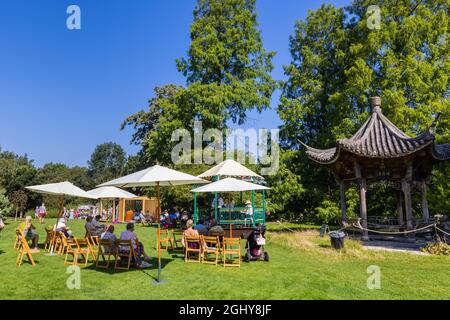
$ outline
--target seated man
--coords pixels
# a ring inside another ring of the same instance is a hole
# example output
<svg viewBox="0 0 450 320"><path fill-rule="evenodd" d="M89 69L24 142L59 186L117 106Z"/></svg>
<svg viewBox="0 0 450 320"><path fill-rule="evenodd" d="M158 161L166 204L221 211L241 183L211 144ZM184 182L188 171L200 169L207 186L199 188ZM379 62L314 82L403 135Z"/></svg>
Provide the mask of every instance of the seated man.
<svg viewBox="0 0 450 320"><path fill-rule="evenodd" d="M21 223L20 227L19 228L23 233L27 241L32 241L32 245L31 249L38 249L38 246L39 236L34 225L32 223L32 217L28 215L25 219L25 222Z"/></svg>
<svg viewBox="0 0 450 320"><path fill-rule="evenodd" d="M112 248L105 248L105 253L109 254L110 253L115 252L116 248L117 250L115 242L117 241L117 238L114 233L114 229L115 229L113 225L108 225L105 232L101 234L100 238L102 239L100 240L111 240L112 244Z"/></svg>
<svg viewBox="0 0 450 320"><path fill-rule="evenodd" d="M150 261L150 258L146 253L143 245L139 240L134 232L134 223L128 223L126 227L126 230L121 234L120 239L121 240L131 240L135 252L136 258L136 264L138 268L148 268L152 266L148 261ZM128 249L125 247L121 247L119 250L124 251ZM144 257L144 261L142 260L142 256Z"/></svg>
<svg viewBox="0 0 450 320"><path fill-rule="evenodd" d="M98 229L102 229L100 230L104 231L106 226L101 224L100 223L101 217L100 215L96 215L94 219L92 221L93 225Z"/></svg>
<svg viewBox="0 0 450 320"><path fill-rule="evenodd" d="M86 219L85 230L92 236L100 236L104 231L103 227L98 228L94 222L92 216L88 216Z"/></svg>

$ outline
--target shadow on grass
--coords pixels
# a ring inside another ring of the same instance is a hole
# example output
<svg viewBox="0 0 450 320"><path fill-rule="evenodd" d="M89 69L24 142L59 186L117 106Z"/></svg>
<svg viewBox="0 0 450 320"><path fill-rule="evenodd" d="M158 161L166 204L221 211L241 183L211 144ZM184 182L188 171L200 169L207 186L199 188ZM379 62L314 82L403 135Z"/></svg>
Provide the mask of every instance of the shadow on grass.
<svg viewBox="0 0 450 320"><path fill-rule="evenodd" d="M152 265L150 268L142 269L138 269L132 264L129 270L120 270L122 269L114 270L114 268L115 260L111 260L110 265L108 269L100 268L96 268L96 264L91 264L89 265L85 268L83 269L90 270L91 270L103 273L110 274L118 274L132 272L140 271L146 275L156 280L156 277L155 277L149 273L149 271L158 270L158 263L157 258L152 258L149 263ZM161 269L163 270L167 265L173 261L175 260L173 259L161 258Z"/></svg>

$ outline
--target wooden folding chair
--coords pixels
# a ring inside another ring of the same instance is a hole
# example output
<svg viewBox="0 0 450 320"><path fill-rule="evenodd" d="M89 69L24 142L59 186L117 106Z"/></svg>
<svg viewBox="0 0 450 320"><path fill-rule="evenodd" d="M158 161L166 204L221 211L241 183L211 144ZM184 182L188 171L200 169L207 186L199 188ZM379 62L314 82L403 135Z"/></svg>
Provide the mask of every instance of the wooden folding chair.
<svg viewBox="0 0 450 320"><path fill-rule="evenodd" d="M78 258L76 253L77 251L77 244L76 244L74 239L72 238L67 238L67 240L66 244L67 244L65 252L65 256L64 265L77 265L77 258ZM72 261L69 261L69 255L73 256L72 257Z"/></svg>
<svg viewBox="0 0 450 320"><path fill-rule="evenodd" d="M241 247L240 238L223 238L222 246L222 250L223 260L224 267L230 266L231 267L240 267L241 265ZM236 258L237 255L237 260ZM226 258L228 257L229 259Z"/></svg>
<svg viewBox="0 0 450 320"><path fill-rule="evenodd" d="M27 241L21 230L17 229L16 230L16 237L18 240L18 255L16 260L16 264L19 268L23 263L23 259L25 255L27 256L29 261L32 265L34 268L35 266L35 262L32 255L34 253L39 253L39 250L33 249L35 250L30 249Z"/></svg>
<svg viewBox="0 0 450 320"><path fill-rule="evenodd" d="M177 250L184 250L184 248L182 243L183 235L184 237L183 231L179 230L173 230L172 233L173 237L173 241L174 249Z"/></svg>
<svg viewBox="0 0 450 320"><path fill-rule="evenodd" d="M170 245L171 250L175 249L174 248L174 245L173 240L170 234L169 230L165 229L160 229L160 243L161 249L168 251ZM165 248L163 248L163 244L165 244Z"/></svg>
<svg viewBox="0 0 450 320"><path fill-rule="evenodd" d="M220 251L220 244L219 237L215 236L202 236L203 245L202 256L202 263L205 264L212 264L217 265L218 263ZM212 260L209 260L209 255L214 255L216 259Z"/></svg>
<svg viewBox="0 0 450 320"><path fill-rule="evenodd" d="M201 241L200 237L185 237L185 262L190 262L201 263L202 249Z"/></svg>
<svg viewBox="0 0 450 320"><path fill-rule="evenodd" d="M84 266L88 266L87 265L89 261L89 255L92 253L88 242L85 238L83 239L79 238L75 238L74 240L76 244L75 257L74 261L74 265L80 265L78 261L80 256L82 257L84 262Z"/></svg>
<svg viewBox="0 0 450 320"><path fill-rule="evenodd" d="M58 255L65 255L67 251L69 238L67 238L63 232L58 232L57 235L57 249ZM56 248L55 249L56 251Z"/></svg>
<svg viewBox="0 0 450 320"><path fill-rule="evenodd" d="M54 234L51 226L47 227L49 228L45 227L46 237L44 247L45 250L49 250L51 249L51 245L53 240L53 236Z"/></svg>
<svg viewBox="0 0 450 320"><path fill-rule="evenodd" d="M134 248L132 241L133 240L117 240L116 243L117 249L115 265L115 270L129 270L132 262L136 263L136 258ZM120 266L123 260L127 262L127 266L125 267Z"/></svg>
<svg viewBox="0 0 450 320"><path fill-rule="evenodd" d="M91 236L87 238L86 239L87 243L95 262L97 261L99 250L99 241L100 241L98 236Z"/></svg>
<svg viewBox="0 0 450 320"><path fill-rule="evenodd" d="M115 258L116 258L117 253L117 249L114 245L113 241L111 239L105 240L100 239L99 242L98 249L98 253L96 263L96 268L107 269L109 268L110 264L111 256ZM101 258L103 261L102 263L100 260Z"/></svg>
<svg viewBox="0 0 450 320"><path fill-rule="evenodd" d="M16 231L16 235L14 245L14 250L17 250L15 251L19 250L20 246L21 239L20 236L20 234L19 236L20 232L19 233L19 235L17 232L18 228Z"/></svg>

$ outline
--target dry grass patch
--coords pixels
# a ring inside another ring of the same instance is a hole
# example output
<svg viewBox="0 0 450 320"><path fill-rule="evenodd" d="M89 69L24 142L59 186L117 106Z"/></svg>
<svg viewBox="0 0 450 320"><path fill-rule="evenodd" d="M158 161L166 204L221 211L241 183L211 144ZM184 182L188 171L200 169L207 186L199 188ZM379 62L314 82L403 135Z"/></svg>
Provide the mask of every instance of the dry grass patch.
<svg viewBox="0 0 450 320"><path fill-rule="evenodd" d="M293 249L304 251L311 254L317 254L338 260L342 260L350 258L355 259L377 259L384 260L387 255L380 252L371 250L365 248L360 241L345 238L345 245L343 250L336 250L331 247L330 239L328 235L327 235L322 238L320 236L320 232L316 230L306 230L308 231L279 233L269 233L269 240L274 244Z"/></svg>

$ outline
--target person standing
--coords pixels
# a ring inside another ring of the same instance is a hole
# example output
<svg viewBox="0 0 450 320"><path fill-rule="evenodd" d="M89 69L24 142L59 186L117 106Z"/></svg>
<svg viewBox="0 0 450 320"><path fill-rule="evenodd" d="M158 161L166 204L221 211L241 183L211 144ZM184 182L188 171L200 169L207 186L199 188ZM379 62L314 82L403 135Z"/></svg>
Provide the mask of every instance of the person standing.
<svg viewBox="0 0 450 320"><path fill-rule="evenodd" d="M47 212L46 213L46 208L44 203L42 203L41 207L39 209L39 222L40 224L44 224L45 219Z"/></svg>

